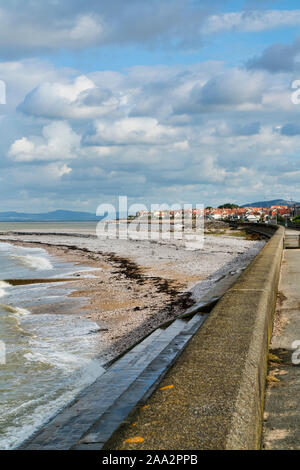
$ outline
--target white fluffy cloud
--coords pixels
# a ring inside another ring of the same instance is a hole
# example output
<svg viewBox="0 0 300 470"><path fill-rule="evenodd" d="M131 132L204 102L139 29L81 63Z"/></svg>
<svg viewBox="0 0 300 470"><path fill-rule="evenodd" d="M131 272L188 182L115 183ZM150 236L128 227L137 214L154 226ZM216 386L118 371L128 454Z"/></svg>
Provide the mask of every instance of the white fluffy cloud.
<svg viewBox="0 0 300 470"><path fill-rule="evenodd" d="M19 108L25 114L49 118L74 119L92 119L110 113L122 105L122 97L113 95L109 89L99 89L92 80L85 76L80 76L70 83L66 83L56 82L52 83L48 82L43 83L26 96L24 101Z"/></svg>
<svg viewBox="0 0 300 470"><path fill-rule="evenodd" d="M257 197L300 197L299 176L300 169L299 150L300 146L299 107L292 104L290 84L299 68L299 39L287 36L289 43L281 44L270 45L272 35L255 36L257 32L286 28L294 28L300 26L300 10L265 10L266 2L248 1L244 10L230 11L223 1L151 0L144 2L140 0L123 0L85 0L43 1L15 0L11 2L0 2L0 56L5 59L0 64L0 79L6 82L8 104L0 107L0 199L6 207L10 198L12 208L21 210L63 207L91 210L102 201L110 202L120 192L142 202L200 202L214 204L230 199L236 202L247 202ZM214 48L214 36L226 33L225 52ZM202 53L221 60L203 61L199 51L204 45L208 46ZM136 63L147 64L121 69L123 63L131 64L136 53ZM171 63L176 60L177 66L146 65L166 61ZM253 34L246 45L241 36L243 32ZM62 66L75 62L79 70ZM192 65L187 65L187 53L191 52ZM104 70L108 62L117 70ZM265 51L261 42L267 41Z"/></svg>
<svg viewBox="0 0 300 470"><path fill-rule="evenodd" d="M8 153L8 156L15 161L20 162L45 161L52 161L50 160L60 161L72 159L76 157L76 150L78 150L80 142L80 137L73 131L68 123L64 122L53 122L43 128L42 137L38 136L33 136L29 138L25 137L16 140L11 146Z"/></svg>
<svg viewBox="0 0 300 470"><path fill-rule="evenodd" d="M26 60L14 61L0 61L0 79L6 83L6 91L7 95L5 112L13 110L23 101L25 96L41 84L47 82L54 82L57 80L64 81L69 75L75 72L68 68L61 68L58 70L54 65L47 61L36 59L24 59Z"/></svg>
<svg viewBox="0 0 300 470"><path fill-rule="evenodd" d="M34 201L40 191L47 192L50 201L69 201L67 207L93 209L93 205L113 197L121 192L133 198L143 197L144 201L171 202L177 201L218 203L225 199L233 199L237 202L246 202L259 194L267 192L271 186L278 195L286 197L285 183L294 196L300 193L297 183L300 168L297 150L300 145L300 133L297 127L299 108L291 103L289 87L291 77L234 67L230 68L221 62L210 62L189 66L134 67L123 72L99 71L84 75L43 66L39 75L37 64L32 65L33 77L31 90L29 73L19 109L18 114L1 120L2 142L7 142L7 149L0 147L3 155L7 154L9 158L0 158L1 174L1 191L5 194L10 190L5 182L9 180L14 190L24 191ZM21 63L19 80L27 68ZM70 198L76 194L76 205ZM22 95L21 85L18 94Z"/></svg>
<svg viewBox="0 0 300 470"><path fill-rule="evenodd" d="M71 173L72 169L66 164L61 165L57 164L51 164L47 166L46 165L45 170L47 175L51 177L50 178L58 179L67 174Z"/></svg>
<svg viewBox="0 0 300 470"><path fill-rule="evenodd" d="M169 126L162 125L154 118L142 117L140 118L126 118L112 122L96 121L94 127L94 133L85 135L85 143L87 144L104 146L109 145L137 145L141 144L150 145L159 145L168 144L171 142L178 142L180 139L179 131Z"/></svg>
<svg viewBox="0 0 300 470"><path fill-rule="evenodd" d="M170 135L170 129L160 127L167 122L174 127L191 122L193 114L200 114L217 110L224 111L232 110L245 112L275 109L292 108L292 103L289 94L289 82L275 79L265 72L238 68L226 69L221 62L207 62L200 66L180 67L149 67L128 69L126 73L114 72L100 72L75 78L70 81L64 78L60 81L42 83L28 94L20 105L18 109L27 115L49 119L97 120L105 141L112 141L114 131L121 140L125 140L120 134L126 133L138 136L144 135L143 139L147 141L146 134L152 131L157 135ZM133 129L139 127L141 122L144 129ZM156 125L152 119L157 119Z"/></svg>

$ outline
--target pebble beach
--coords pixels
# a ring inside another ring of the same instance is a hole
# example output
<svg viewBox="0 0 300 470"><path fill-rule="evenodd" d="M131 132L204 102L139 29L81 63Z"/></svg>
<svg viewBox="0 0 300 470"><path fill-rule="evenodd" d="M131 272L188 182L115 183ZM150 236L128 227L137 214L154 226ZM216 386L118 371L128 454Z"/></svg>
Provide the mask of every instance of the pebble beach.
<svg viewBox="0 0 300 470"><path fill-rule="evenodd" d="M72 282L72 292L68 295L73 298L84 299L84 302L78 302L78 310L88 318L99 324L105 358L111 359L135 343L161 323L177 316L200 299L213 285L216 281L229 272L245 268L262 248L266 241L251 239L245 234L238 233L215 224L206 230L203 247L189 251L181 240L109 239L96 237L95 231L76 228L76 232L72 232L72 227L36 233L29 231L0 233L0 239L18 245L43 248L54 257L74 263L79 266L84 265L94 269L87 275L79 271L76 280Z"/></svg>

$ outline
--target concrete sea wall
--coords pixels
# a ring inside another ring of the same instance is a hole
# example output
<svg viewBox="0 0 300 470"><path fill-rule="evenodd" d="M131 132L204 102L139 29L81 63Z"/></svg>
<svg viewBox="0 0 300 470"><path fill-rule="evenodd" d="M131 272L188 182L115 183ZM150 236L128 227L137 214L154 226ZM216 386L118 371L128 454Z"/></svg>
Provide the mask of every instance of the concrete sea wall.
<svg viewBox="0 0 300 470"><path fill-rule="evenodd" d="M133 428L128 422L123 425L104 447L108 449L255 449L259 449L261 444L261 434L269 341L271 337L283 249L284 229L280 226L265 246L237 281L226 293L214 308L203 326L192 339L176 363L147 402L147 407L136 410L130 421L135 423ZM143 440L138 444L132 444L130 438L135 436L141 436Z"/></svg>

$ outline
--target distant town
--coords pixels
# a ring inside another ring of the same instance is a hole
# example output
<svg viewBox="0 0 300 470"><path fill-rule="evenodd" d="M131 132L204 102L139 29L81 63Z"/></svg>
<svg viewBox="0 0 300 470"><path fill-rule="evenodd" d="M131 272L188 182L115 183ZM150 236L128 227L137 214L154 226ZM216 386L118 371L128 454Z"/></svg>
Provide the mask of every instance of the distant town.
<svg viewBox="0 0 300 470"><path fill-rule="evenodd" d="M235 204L227 203L215 208L211 207L207 207L204 209L185 209L171 210L143 211L137 212L136 216L143 218L150 217L156 219L181 219L182 217L193 218L203 217L208 220L236 220L254 223L265 223L293 221L300 224L300 205L296 204L290 205L272 205L269 207L258 207L246 206L240 207Z"/></svg>
<svg viewBox="0 0 300 470"><path fill-rule="evenodd" d="M195 218L203 217L207 220L236 220L255 223L283 223L288 222L300 224L300 203L288 201L280 199L250 203L242 206L232 203L223 204L216 207L208 206L203 209L190 208L186 209L180 208L176 210L164 210L164 205L158 207L158 209L150 211L145 210L126 216L116 210L115 214L106 214L105 218L110 217L110 220L134 219L137 217L143 218L162 219L168 219ZM94 213L70 211L71 210L57 210L51 212L32 214L34 213L12 212L0 212L0 222L17 222L21 223L36 222L96 222L102 219Z"/></svg>

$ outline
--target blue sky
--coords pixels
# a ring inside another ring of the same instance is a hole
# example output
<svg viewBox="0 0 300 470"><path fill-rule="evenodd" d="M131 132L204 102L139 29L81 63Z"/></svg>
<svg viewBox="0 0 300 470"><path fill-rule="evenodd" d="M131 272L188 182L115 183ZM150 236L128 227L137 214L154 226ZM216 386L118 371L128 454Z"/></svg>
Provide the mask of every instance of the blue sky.
<svg viewBox="0 0 300 470"><path fill-rule="evenodd" d="M0 210L41 211L63 208L93 211L102 202L114 203L119 195L127 195L130 203L189 203L218 204L225 201L241 203L278 197L300 199L300 144L299 105L292 103L292 81L300 79L300 9L297 1L248 1L130 0L67 0L63 2L23 0L0 1L0 78L7 87L6 105L0 104Z"/></svg>

